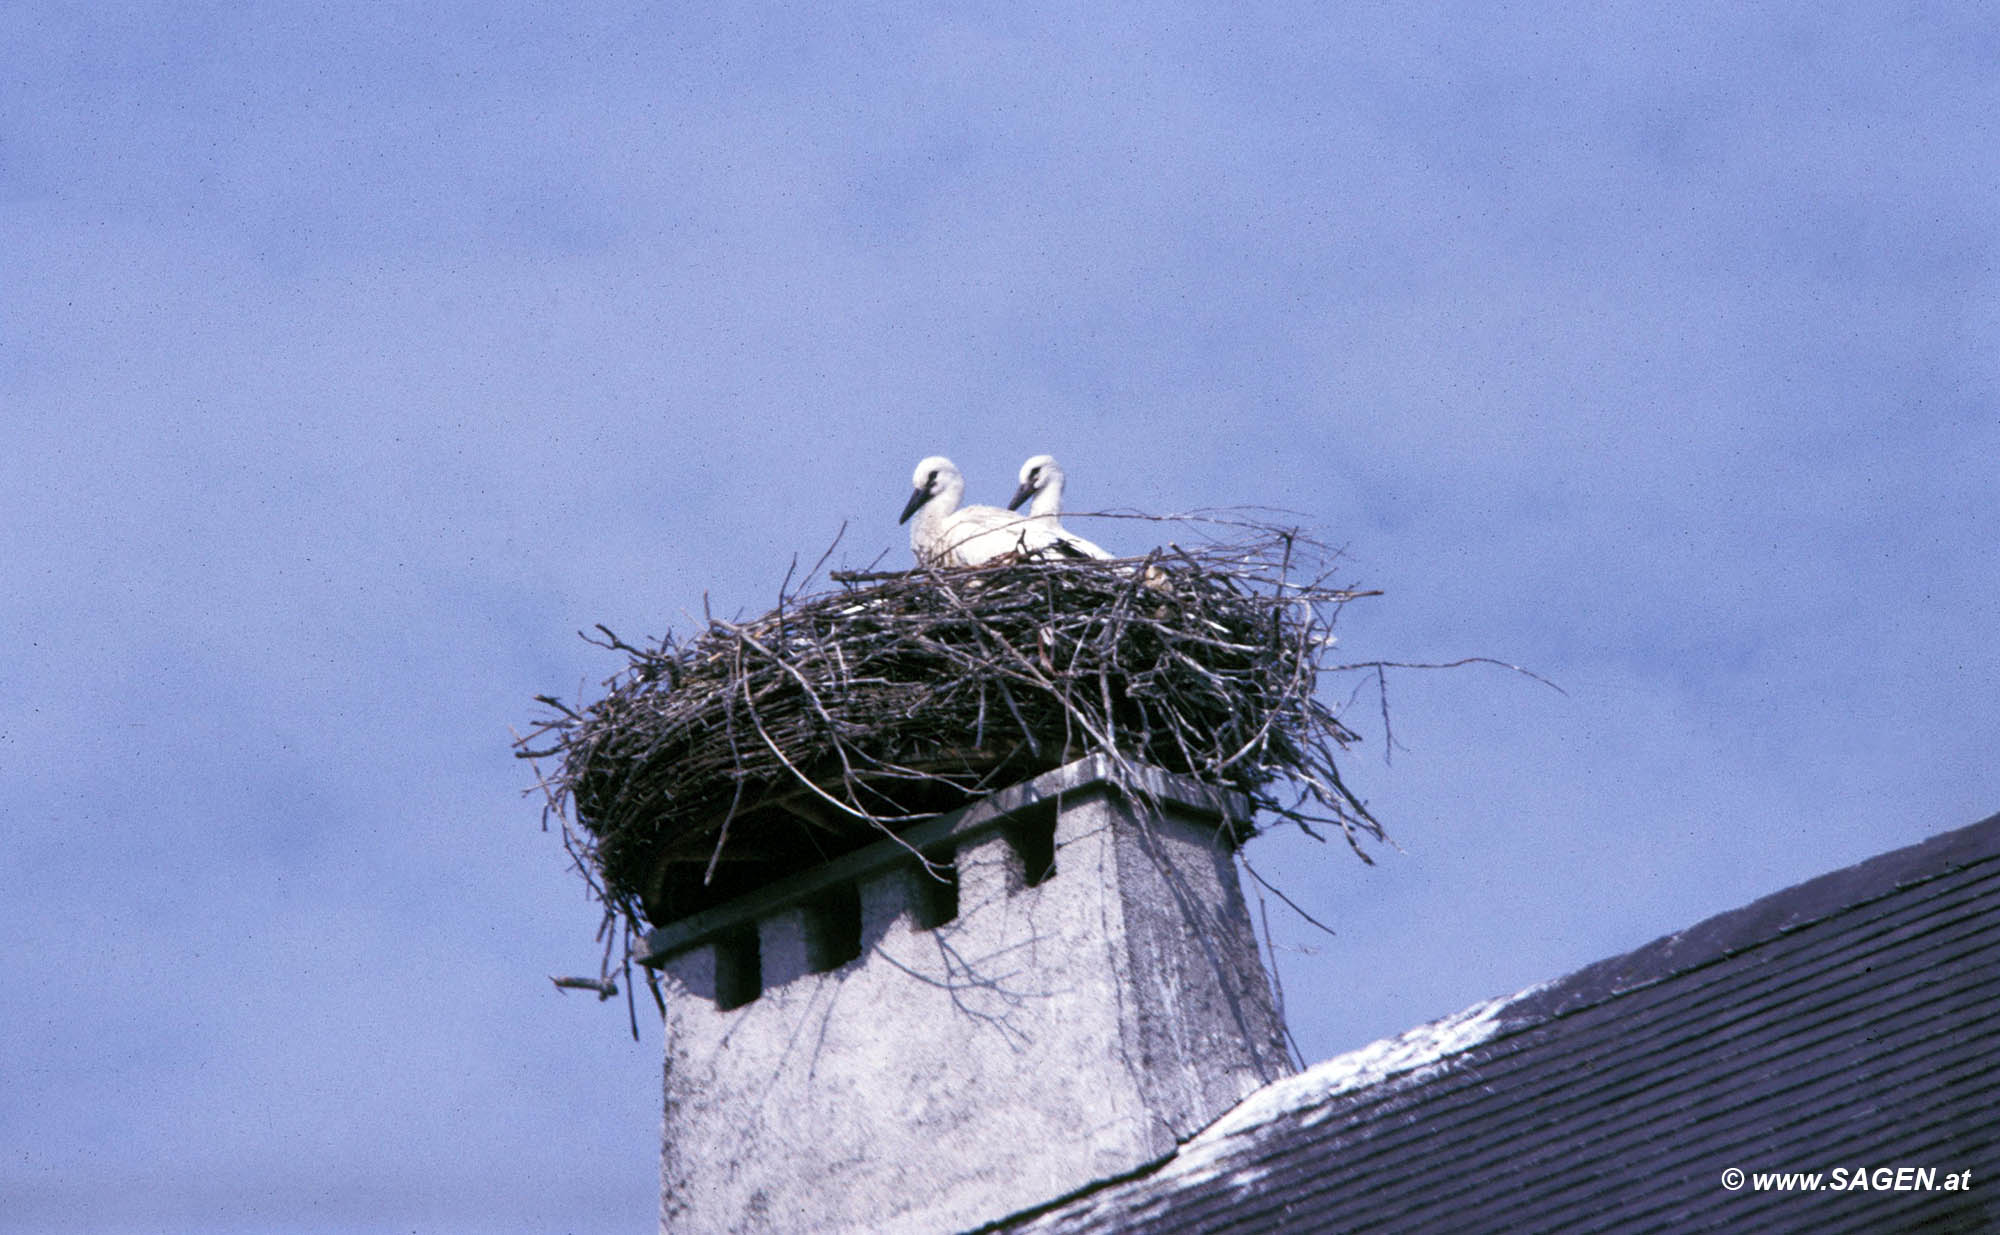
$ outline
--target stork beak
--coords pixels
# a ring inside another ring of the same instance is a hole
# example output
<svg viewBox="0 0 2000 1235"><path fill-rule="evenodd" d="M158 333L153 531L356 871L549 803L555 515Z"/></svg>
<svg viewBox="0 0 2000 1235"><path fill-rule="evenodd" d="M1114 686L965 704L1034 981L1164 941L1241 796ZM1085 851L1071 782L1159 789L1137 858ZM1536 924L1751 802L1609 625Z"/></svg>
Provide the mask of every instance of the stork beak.
<svg viewBox="0 0 2000 1235"><path fill-rule="evenodd" d="M914 489L909 500L898 519L899 524L906 522L932 495L928 487Z"/></svg>
<svg viewBox="0 0 2000 1235"><path fill-rule="evenodd" d="M1034 496L1038 488L1030 482L1022 482L1007 505L1008 510L1015 510Z"/></svg>

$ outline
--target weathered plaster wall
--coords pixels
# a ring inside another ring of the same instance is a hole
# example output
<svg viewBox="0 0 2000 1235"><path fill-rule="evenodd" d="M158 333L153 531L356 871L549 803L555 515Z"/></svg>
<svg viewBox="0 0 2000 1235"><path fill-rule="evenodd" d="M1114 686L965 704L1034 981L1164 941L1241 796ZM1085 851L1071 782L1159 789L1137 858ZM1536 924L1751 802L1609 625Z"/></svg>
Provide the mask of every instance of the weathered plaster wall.
<svg viewBox="0 0 2000 1235"><path fill-rule="evenodd" d="M1227 849L1217 838L1217 819L1168 800L1155 812L1110 789L1091 762L1034 781L1047 791L1015 795L1024 819L1055 809L1055 874L1031 888L1003 826L956 837L959 916L931 930L917 924L913 881L926 878L912 861L859 877L861 956L827 973L810 971L811 915L794 903L747 904L762 954L762 993L746 1005L717 1010L715 948L701 943L664 959L667 1012L662 1230L796 1233L802 1231L934 1232L966 1229L1159 1158L1251 1091L1290 1069Z"/></svg>

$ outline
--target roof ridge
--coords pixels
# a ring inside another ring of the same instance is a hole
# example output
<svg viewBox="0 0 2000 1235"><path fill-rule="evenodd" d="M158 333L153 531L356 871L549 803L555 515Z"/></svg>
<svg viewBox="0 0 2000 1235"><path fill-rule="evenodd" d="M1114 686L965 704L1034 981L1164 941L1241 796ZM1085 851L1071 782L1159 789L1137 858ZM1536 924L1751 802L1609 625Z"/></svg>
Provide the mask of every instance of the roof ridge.
<svg viewBox="0 0 2000 1235"><path fill-rule="evenodd" d="M1329 1058L1256 1091L1181 1146L1181 1152L1208 1138L1223 1140L1272 1117L1439 1065L1459 1054L1699 969L1839 914L1857 909L1906 889L2000 857L2000 813L1980 821L1827 873L1717 914L1631 950L1509 994L1487 999L1454 1013Z"/></svg>
<svg viewBox="0 0 2000 1235"><path fill-rule="evenodd" d="M2000 813L1976 823L1831 871L1714 915L1630 951L1592 963L1565 976L1521 992L1523 1021L1540 1024L1714 963L1804 927L1982 862L2000 859Z"/></svg>

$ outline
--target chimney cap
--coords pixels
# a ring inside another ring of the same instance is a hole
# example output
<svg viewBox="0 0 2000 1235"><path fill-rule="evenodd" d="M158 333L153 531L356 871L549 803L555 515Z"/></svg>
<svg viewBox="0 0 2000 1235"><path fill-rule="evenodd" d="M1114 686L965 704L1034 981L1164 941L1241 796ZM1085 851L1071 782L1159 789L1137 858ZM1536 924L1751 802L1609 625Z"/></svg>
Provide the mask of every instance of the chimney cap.
<svg viewBox="0 0 2000 1235"><path fill-rule="evenodd" d="M1248 838L1255 807L1245 795L1099 752L1042 774L852 852L729 901L670 922L649 931L633 959L655 968L676 954L698 946L784 906L808 900L836 886L855 882L911 861L913 853L944 851L999 829L1017 819L1054 810L1065 796L1116 792L1216 820L1219 839L1233 846Z"/></svg>

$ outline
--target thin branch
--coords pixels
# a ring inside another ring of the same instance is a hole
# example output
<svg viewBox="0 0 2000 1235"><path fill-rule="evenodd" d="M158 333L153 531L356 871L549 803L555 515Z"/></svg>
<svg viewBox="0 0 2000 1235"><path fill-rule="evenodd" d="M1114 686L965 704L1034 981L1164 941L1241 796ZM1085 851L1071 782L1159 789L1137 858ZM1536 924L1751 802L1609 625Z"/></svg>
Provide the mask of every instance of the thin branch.
<svg viewBox="0 0 2000 1235"><path fill-rule="evenodd" d="M516 739L516 754L559 766L534 765L545 818L558 818L572 863L628 941L649 922L702 908L751 875L774 877L905 828L1002 786L1096 751L1126 774L1140 761L1244 794L1272 821L1294 824L1316 839L1335 830L1363 860L1384 832L1338 765L1357 736L1319 694L1344 674L1374 681L1390 748L1384 672L1398 661L1331 664L1335 619L1346 602L1380 593L1344 586L1332 576L1341 554L1291 526L1266 523L1249 507L1163 520L1112 511L1104 517L1174 525L1160 547L1127 559L1007 563L963 569L830 570L827 590L811 592L847 528L803 575L792 558L772 612L746 621L719 618L704 593L696 637L635 647L601 624L584 639L625 657L598 700L580 708L542 695L546 715Z"/></svg>

